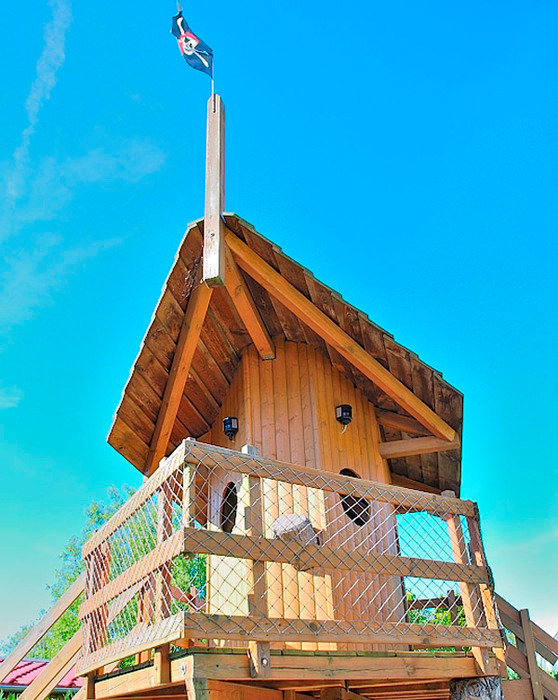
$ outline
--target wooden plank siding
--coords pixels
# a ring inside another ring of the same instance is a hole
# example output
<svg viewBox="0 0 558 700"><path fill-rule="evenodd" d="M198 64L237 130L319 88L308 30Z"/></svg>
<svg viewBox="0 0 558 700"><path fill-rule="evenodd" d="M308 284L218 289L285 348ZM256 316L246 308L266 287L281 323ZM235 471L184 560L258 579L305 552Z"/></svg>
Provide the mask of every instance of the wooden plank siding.
<svg viewBox="0 0 558 700"><path fill-rule="evenodd" d="M190 225L179 250L120 402L108 441L141 471L150 445L172 363L183 317L188 304L191 277L201 258L203 243L203 220ZM461 436L462 396L442 379L441 375L394 341L393 337L374 323L363 313L346 302L335 292L314 278L309 271L290 258L238 216L229 214L224 217L228 228L275 270L407 387ZM192 363L166 453L170 453L183 438L191 436L199 438L214 424L237 371L242 353L252 342L225 288L215 288ZM269 336L302 344L328 358L330 364L379 411L388 411L408 421L411 417L372 382L244 272L243 277ZM397 477L437 490L450 489L459 494L460 470L460 449L388 460L389 470ZM394 441L416 436L393 425L380 423L379 441Z"/></svg>

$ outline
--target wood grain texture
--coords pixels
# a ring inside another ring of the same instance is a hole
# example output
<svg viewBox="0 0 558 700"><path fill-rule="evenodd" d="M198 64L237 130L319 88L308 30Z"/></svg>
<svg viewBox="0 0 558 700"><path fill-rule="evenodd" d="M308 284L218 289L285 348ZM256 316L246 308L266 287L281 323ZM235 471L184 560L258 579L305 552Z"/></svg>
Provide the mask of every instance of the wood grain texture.
<svg viewBox="0 0 558 700"><path fill-rule="evenodd" d="M451 441L455 438L455 431L433 411L415 396L405 385L373 358L347 334L271 267L235 236L229 233L226 237L227 242L240 266L266 288L268 292L280 301L310 327L413 416L439 438Z"/></svg>

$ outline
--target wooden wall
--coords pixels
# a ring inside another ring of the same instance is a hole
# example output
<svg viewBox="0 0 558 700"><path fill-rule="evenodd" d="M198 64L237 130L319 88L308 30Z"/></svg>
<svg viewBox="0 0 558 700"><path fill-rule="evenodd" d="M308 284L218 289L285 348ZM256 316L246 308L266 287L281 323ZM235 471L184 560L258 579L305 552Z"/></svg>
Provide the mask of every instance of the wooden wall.
<svg viewBox="0 0 558 700"><path fill-rule="evenodd" d="M328 358L310 345L286 341L281 337L276 337L276 360L262 361L253 345L247 346L213 429L200 439L210 443L239 450L244 443L256 446L260 455L338 473L341 469L349 468L362 478L389 483L389 468L379 453L379 430L373 406L343 374L332 366ZM345 619L361 619L370 613L373 598L375 608L381 599L385 619L401 603L400 586L393 578L389 583L380 576L372 577L342 574L319 576L295 570L291 565L267 564L268 607L271 617L332 619L334 607ZM272 536L271 525L281 512L296 512L308 515L316 529L327 531L332 543L356 545L366 537L383 539L382 547L397 548L396 538L391 532L395 517L386 506L378 507L365 526L356 526L344 515L338 496L333 494L326 496L315 490L264 480L264 535ZM214 613L245 614L249 582L245 562L211 556L208 565L208 611ZM241 478L231 479L230 475L215 473L210 484L209 521L212 527L218 527L222 494L229 481L235 481L239 492L239 512L235 532L244 533L243 511L247 501L246 485ZM343 402L353 406L353 420L344 433L335 418L335 407ZM222 419L229 415L238 416L239 432L231 442L222 432ZM328 531L338 519L348 523L340 535ZM316 648L310 644L302 644L303 648Z"/></svg>

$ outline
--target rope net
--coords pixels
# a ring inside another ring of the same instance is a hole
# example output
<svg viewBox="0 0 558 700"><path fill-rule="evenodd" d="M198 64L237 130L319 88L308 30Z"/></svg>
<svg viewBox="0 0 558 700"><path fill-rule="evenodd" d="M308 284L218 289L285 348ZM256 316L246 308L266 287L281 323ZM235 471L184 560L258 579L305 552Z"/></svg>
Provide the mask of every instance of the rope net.
<svg viewBox="0 0 558 700"><path fill-rule="evenodd" d="M299 467L186 439L159 469L82 549L88 571L85 598L80 611L84 632L81 671L164 643L190 639L209 646L246 646L249 639L268 640L281 647L331 650L407 648L411 645L438 647L501 646L491 578L481 542L477 506L473 503Z"/></svg>

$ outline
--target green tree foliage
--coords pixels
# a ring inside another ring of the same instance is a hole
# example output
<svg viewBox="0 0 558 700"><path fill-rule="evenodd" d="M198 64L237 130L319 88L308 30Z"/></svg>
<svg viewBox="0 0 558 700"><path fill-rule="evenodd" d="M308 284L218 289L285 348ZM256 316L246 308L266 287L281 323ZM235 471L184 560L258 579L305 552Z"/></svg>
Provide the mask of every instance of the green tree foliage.
<svg viewBox="0 0 558 700"><path fill-rule="evenodd" d="M94 500L86 510L85 515L85 525L81 535L72 537L60 555L60 568L56 571L53 584L48 587L51 593L53 604L68 588L77 578L84 568L84 564L81 558L81 550L83 545L128 499L135 492L131 487L125 486L120 490L114 487L109 488L106 503ZM49 633L40 641L32 651L32 657L46 659L52 659L64 645L75 633L79 628L78 611L80 600L73 604L53 627ZM0 645L0 651L5 654L10 652L36 623L35 621L21 627L17 632Z"/></svg>

